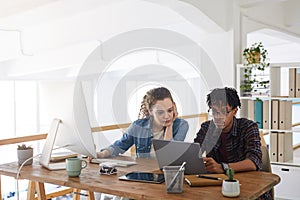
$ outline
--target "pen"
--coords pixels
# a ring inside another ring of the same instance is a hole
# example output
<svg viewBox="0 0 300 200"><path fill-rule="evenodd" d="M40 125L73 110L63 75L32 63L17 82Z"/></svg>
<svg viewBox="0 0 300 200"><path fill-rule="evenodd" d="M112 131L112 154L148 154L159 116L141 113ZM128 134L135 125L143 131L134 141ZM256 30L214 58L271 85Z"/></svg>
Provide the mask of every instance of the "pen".
<svg viewBox="0 0 300 200"><path fill-rule="evenodd" d="M215 180L222 180L222 178L215 177L202 175L197 175L198 178L203 178Z"/></svg>

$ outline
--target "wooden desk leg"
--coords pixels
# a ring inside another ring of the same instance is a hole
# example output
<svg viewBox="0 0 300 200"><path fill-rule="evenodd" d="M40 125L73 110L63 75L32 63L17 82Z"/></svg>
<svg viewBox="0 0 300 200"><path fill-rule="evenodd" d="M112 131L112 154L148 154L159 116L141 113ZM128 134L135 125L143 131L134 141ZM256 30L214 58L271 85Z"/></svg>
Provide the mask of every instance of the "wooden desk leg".
<svg viewBox="0 0 300 200"><path fill-rule="evenodd" d="M80 200L80 195L81 189L74 188L73 191L73 200Z"/></svg>
<svg viewBox="0 0 300 200"><path fill-rule="evenodd" d="M2 199L2 193L1 180L1 174L0 176L0 199Z"/></svg>
<svg viewBox="0 0 300 200"><path fill-rule="evenodd" d="M35 199L35 193L36 189L35 185L35 181L33 181L29 180L28 185L27 200L30 200Z"/></svg>
<svg viewBox="0 0 300 200"><path fill-rule="evenodd" d="M46 196L45 191L44 183L40 182L36 182L36 187L38 196L38 200L46 200Z"/></svg>
<svg viewBox="0 0 300 200"><path fill-rule="evenodd" d="M74 188L73 191L73 200L80 200L80 195L81 189ZM87 195L88 195L87 199L90 200L95 200L94 196L94 192L87 191Z"/></svg>
<svg viewBox="0 0 300 200"><path fill-rule="evenodd" d="M92 192L88 191L88 200L95 200L94 196L94 192Z"/></svg>

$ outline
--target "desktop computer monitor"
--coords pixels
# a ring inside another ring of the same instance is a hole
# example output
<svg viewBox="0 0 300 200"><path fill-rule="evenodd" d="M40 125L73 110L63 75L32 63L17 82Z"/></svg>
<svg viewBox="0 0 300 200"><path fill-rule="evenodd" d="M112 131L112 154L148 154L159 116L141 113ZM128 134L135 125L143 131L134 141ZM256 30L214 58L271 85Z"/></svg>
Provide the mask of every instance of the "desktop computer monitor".
<svg viewBox="0 0 300 200"><path fill-rule="evenodd" d="M50 169L54 169L65 168L64 163L59 166L49 166L50 156L53 148L65 148L79 154L92 157L96 157L96 152L93 135L92 135L90 122L84 95L80 82L77 83L72 81L65 81L61 82L40 82L40 92L41 102L40 100L41 114L45 120L50 122L53 121L44 146L40 160L40 164Z"/></svg>

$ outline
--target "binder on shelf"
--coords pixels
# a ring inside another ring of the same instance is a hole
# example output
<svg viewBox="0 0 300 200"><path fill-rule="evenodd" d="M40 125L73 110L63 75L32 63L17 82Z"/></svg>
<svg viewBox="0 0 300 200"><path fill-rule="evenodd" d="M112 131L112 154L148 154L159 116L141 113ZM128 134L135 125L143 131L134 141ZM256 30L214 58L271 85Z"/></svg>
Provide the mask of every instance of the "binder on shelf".
<svg viewBox="0 0 300 200"><path fill-rule="evenodd" d="M300 97L300 68L296 68L296 82L295 86L296 84L296 89L295 94L296 92L296 97Z"/></svg>
<svg viewBox="0 0 300 200"><path fill-rule="evenodd" d="M279 129L282 130L291 130L292 128L292 101L279 101Z"/></svg>
<svg viewBox="0 0 300 200"><path fill-rule="evenodd" d="M254 111L255 107L254 104L254 100L249 99L248 102L248 119L251 120L255 121L254 116Z"/></svg>
<svg viewBox="0 0 300 200"><path fill-rule="evenodd" d="M277 129L279 128L278 124L279 114L278 116L279 108L279 100L272 100L271 105L271 112L272 110L271 117L271 128L273 129Z"/></svg>
<svg viewBox="0 0 300 200"><path fill-rule="evenodd" d="M292 136L292 132L281 132L283 133L278 133L278 162L285 162L293 159L293 151Z"/></svg>
<svg viewBox="0 0 300 200"><path fill-rule="evenodd" d="M241 99L241 103L240 116L242 118L248 118L248 99Z"/></svg>
<svg viewBox="0 0 300 200"><path fill-rule="evenodd" d="M263 129L269 129L269 102L270 101L267 100L263 101Z"/></svg>
<svg viewBox="0 0 300 200"><path fill-rule="evenodd" d="M286 117L285 115L286 119L285 130L292 130L292 110L293 102L291 101L286 101Z"/></svg>
<svg viewBox="0 0 300 200"><path fill-rule="evenodd" d="M292 97L296 97L296 68L289 68L289 97L294 98Z"/></svg>
<svg viewBox="0 0 300 200"><path fill-rule="evenodd" d="M263 102L260 100L255 100L254 103L254 121L258 124L258 128L263 128Z"/></svg>
<svg viewBox="0 0 300 200"><path fill-rule="evenodd" d="M270 161L273 162L277 162L278 160L277 153L278 137L278 133L276 132L271 132L270 137Z"/></svg>
<svg viewBox="0 0 300 200"><path fill-rule="evenodd" d="M271 96L281 96L281 80L280 82L281 78L281 67L273 67L271 68L270 69L270 82L271 88L270 92Z"/></svg>
<svg viewBox="0 0 300 200"><path fill-rule="evenodd" d="M281 100L280 102L279 100L279 113L278 111L279 116L278 121L279 121L278 128L281 130L285 130L286 126L286 117L285 117L287 109L286 111L286 101Z"/></svg>

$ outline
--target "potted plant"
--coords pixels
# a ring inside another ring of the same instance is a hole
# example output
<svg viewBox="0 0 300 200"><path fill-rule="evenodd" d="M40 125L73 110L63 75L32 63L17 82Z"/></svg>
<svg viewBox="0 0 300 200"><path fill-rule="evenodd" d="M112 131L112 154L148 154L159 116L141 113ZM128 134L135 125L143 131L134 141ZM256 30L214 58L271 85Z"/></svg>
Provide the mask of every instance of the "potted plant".
<svg viewBox="0 0 300 200"><path fill-rule="evenodd" d="M18 145L17 149L18 163L20 165L24 164L25 165L31 165L33 161L33 148L31 146L27 146L24 144L20 144L22 145ZM25 162L26 160L26 163L24 163ZM29 159L30 158L32 159ZM30 160L27 160L28 159Z"/></svg>
<svg viewBox="0 0 300 200"><path fill-rule="evenodd" d="M232 168L228 168L226 171L226 176L227 174L228 179L223 180L222 185L222 194L227 197L235 197L239 196L240 192L240 185L238 180L236 179L234 179L234 170Z"/></svg>
<svg viewBox="0 0 300 200"><path fill-rule="evenodd" d="M269 81L270 80L261 80L257 79L257 75L253 72L258 71L264 72L265 70L270 64L270 63L266 61L268 60L267 55L268 53L261 42L257 43L255 43L251 45L252 46L244 49L242 54L245 61L243 65L244 65L244 69L243 76L244 79L240 87L240 88L243 92L243 96L251 96L252 92L256 92L258 88L266 89L268 87Z"/></svg>

